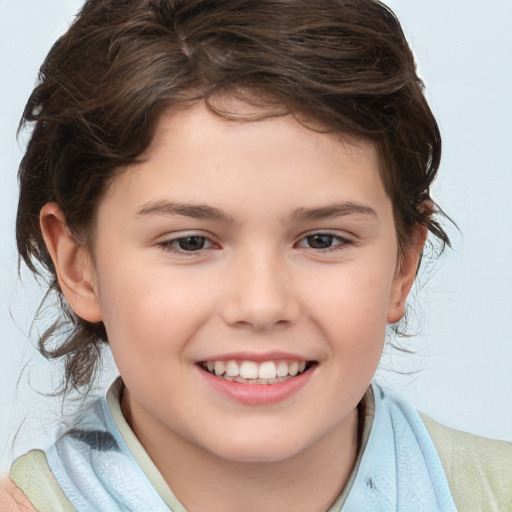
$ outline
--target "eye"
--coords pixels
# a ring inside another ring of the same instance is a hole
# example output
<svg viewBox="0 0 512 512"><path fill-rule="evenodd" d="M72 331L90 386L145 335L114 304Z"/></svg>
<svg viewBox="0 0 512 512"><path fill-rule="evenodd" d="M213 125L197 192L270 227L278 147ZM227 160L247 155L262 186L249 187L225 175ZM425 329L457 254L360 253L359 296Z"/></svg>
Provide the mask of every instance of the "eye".
<svg viewBox="0 0 512 512"><path fill-rule="evenodd" d="M326 234L317 234L306 237L306 240L309 246L310 247L316 249L325 249L331 247L336 238L332 235Z"/></svg>
<svg viewBox="0 0 512 512"><path fill-rule="evenodd" d="M204 248L207 242L206 238L201 236L190 236L188 237L180 238L175 241L176 245L182 250L191 252L200 250Z"/></svg>
<svg viewBox="0 0 512 512"><path fill-rule="evenodd" d="M163 250L178 253L192 253L211 248L214 245L206 236L193 235L176 238L169 240L163 241L158 244Z"/></svg>
<svg viewBox="0 0 512 512"><path fill-rule="evenodd" d="M328 233L314 233L303 238L297 245L300 247L304 247L321 251L334 250L343 248L343 247L352 243L349 239L336 235Z"/></svg>

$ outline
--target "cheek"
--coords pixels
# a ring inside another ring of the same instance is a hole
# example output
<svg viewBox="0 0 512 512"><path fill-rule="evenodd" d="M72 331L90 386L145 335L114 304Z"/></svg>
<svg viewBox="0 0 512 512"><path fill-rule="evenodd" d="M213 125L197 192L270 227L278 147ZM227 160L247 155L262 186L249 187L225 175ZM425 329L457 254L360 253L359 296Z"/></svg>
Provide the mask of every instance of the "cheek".
<svg viewBox="0 0 512 512"><path fill-rule="evenodd" d="M324 282L317 282L315 289L319 291L310 301L310 311L317 325L321 327L326 337L331 343L331 349L339 353L351 355L357 359L368 360L379 359L386 335L388 304L393 272L381 270L368 271L369 267L359 268L355 266L342 272L334 272L329 276L325 276Z"/></svg>
<svg viewBox="0 0 512 512"><path fill-rule="evenodd" d="M111 347L115 357L150 358L158 359L164 357L166 353L171 353L184 343L201 322L208 305L201 291L187 283L181 283L180 277L158 274L142 267L123 264L110 269L106 264L102 269L102 275L106 277L99 282L99 298L104 317L104 321Z"/></svg>
<svg viewBox="0 0 512 512"><path fill-rule="evenodd" d="M377 269L362 265L358 266L354 265L340 271L336 269L324 275L322 280L316 279L314 290L308 290L311 297L310 303L319 314L331 315L333 324L340 322L362 327L366 324L373 325L385 324L393 276L392 272ZM305 289L303 293L308 293Z"/></svg>

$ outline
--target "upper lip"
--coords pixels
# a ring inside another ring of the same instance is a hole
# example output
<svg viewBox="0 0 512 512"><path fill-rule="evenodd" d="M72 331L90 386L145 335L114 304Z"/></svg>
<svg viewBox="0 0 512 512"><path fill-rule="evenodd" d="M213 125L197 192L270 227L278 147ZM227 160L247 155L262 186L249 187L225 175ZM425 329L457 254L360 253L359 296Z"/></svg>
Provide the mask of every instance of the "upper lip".
<svg viewBox="0 0 512 512"><path fill-rule="evenodd" d="M289 360L294 361L312 361L312 358L305 356L282 351L272 351L260 353L244 351L240 352L236 352L219 354L206 357L198 361L198 363L206 361L226 361L231 360L248 361L252 361L260 363L267 361Z"/></svg>

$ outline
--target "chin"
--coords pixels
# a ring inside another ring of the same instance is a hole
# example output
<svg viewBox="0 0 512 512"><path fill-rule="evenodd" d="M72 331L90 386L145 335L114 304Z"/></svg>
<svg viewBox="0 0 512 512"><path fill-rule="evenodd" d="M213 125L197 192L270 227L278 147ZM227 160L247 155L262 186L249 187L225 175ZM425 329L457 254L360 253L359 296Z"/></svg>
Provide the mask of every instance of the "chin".
<svg viewBox="0 0 512 512"><path fill-rule="evenodd" d="M294 457L307 448L308 444L297 440L295 443L291 438L283 439L282 433L277 435L265 436L260 435L255 438L250 436L245 436L241 439L236 437L227 439L225 443L221 446L217 445L211 452L219 458L235 463L269 464L283 462Z"/></svg>

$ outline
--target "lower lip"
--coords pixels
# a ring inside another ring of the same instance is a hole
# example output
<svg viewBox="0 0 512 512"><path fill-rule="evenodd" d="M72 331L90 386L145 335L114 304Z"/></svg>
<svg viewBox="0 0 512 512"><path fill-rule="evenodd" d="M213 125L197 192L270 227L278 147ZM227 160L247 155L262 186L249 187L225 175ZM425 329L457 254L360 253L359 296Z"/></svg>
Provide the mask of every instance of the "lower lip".
<svg viewBox="0 0 512 512"><path fill-rule="evenodd" d="M198 370L207 384L217 392L246 405L265 405L276 404L285 400L303 388L308 381L314 371L315 367L310 368L301 374L279 383L271 384L246 384L227 380L223 378L215 376L198 367Z"/></svg>

